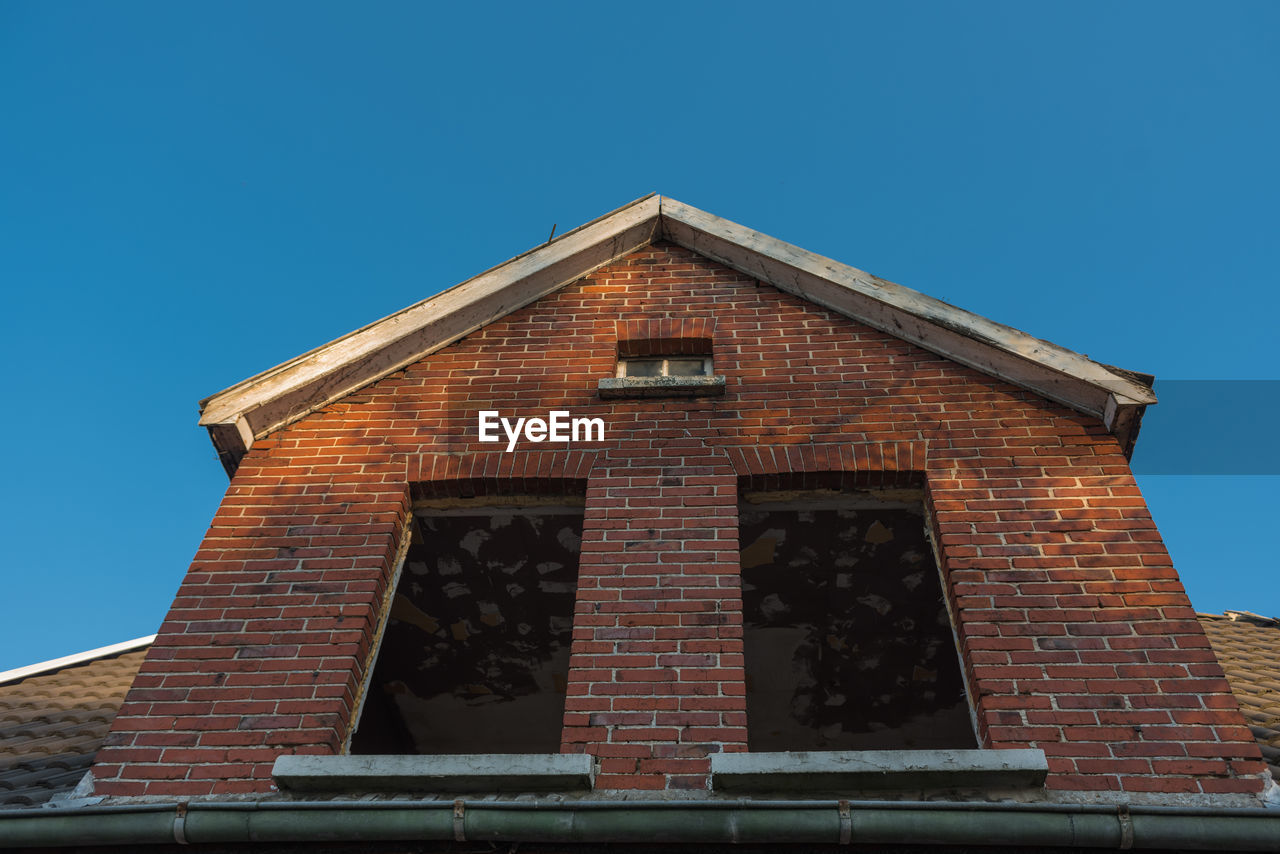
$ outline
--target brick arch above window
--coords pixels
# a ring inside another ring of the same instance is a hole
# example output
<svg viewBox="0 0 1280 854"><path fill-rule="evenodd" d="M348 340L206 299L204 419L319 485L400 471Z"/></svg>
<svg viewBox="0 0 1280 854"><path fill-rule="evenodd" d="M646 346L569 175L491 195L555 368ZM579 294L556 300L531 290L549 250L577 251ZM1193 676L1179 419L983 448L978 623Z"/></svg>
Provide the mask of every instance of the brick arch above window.
<svg viewBox="0 0 1280 854"><path fill-rule="evenodd" d="M587 479L602 452L596 451L565 450L561 451L529 451L453 454L423 454L410 456L407 461L407 475L412 500L482 496L561 494L566 491L581 491L585 489Z"/></svg>
<svg viewBox="0 0 1280 854"><path fill-rule="evenodd" d="M715 320L710 317L686 317L682 318L644 318L617 321L618 357L625 358L649 356L708 355L712 353Z"/></svg>
<svg viewBox="0 0 1280 854"><path fill-rule="evenodd" d="M885 443L766 445L724 448L725 452L739 479L740 488L745 491L789 489L815 489L917 487L922 485L926 461L926 442L918 441Z"/></svg>

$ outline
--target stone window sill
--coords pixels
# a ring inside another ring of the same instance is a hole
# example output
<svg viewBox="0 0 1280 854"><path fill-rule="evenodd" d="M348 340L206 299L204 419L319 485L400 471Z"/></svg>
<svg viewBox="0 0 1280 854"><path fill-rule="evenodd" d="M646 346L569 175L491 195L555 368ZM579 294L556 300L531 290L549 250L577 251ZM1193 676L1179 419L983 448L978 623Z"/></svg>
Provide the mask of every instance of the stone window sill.
<svg viewBox="0 0 1280 854"><path fill-rule="evenodd" d="M278 757L272 769L272 777L280 788L303 792L335 792L412 791L457 793L480 792L514 792L591 790L594 778L594 765L591 756L583 754L473 754L469 755L286 755Z"/></svg>
<svg viewBox="0 0 1280 854"><path fill-rule="evenodd" d="M898 751L892 750L860 751L749 753L713 754L711 758L712 788L721 791L800 791L983 788L1037 788L1042 786L1048 770L1045 754L1039 749L975 750Z"/></svg>
<svg viewBox="0 0 1280 854"><path fill-rule="evenodd" d="M724 375L714 376L622 377L603 378L599 380L598 391L601 398L703 397L725 395L726 381Z"/></svg>

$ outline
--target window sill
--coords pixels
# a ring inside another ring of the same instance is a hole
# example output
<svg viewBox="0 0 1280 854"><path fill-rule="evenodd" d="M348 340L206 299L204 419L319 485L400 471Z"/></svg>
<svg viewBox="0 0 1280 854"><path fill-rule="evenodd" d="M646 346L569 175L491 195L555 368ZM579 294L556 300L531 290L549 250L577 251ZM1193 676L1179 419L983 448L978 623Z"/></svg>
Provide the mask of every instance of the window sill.
<svg viewBox="0 0 1280 854"><path fill-rule="evenodd" d="M598 390L600 398L700 397L725 395L726 381L723 375L708 377L689 377L683 376L661 377L617 377L603 378L599 380Z"/></svg>
<svg viewBox="0 0 1280 854"><path fill-rule="evenodd" d="M1048 770L1044 752L1038 749L976 750L901 750L713 754L711 758L712 788L723 791L800 791L968 788L1037 788L1042 786Z"/></svg>
<svg viewBox="0 0 1280 854"><path fill-rule="evenodd" d="M591 756L583 754L474 754L470 755L284 755L277 758L272 770L273 780L283 789L306 792L426 791L455 793L474 792L515 792L591 790L594 778L594 765Z"/></svg>

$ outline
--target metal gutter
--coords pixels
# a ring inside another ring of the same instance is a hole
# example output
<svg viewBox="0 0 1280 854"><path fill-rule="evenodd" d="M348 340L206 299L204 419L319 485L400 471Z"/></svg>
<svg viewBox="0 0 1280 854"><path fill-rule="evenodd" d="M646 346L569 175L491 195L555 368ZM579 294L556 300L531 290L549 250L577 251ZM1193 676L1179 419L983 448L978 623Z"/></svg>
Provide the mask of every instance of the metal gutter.
<svg viewBox="0 0 1280 854"><path fill-rule="evenodd" d="M1047 804L1006 804L943 802L755 801L627 801L531 802L460 800L444 801L204 802L0 811L0 847L290 842L453 841L592 843L739 843L1004 845L1262 851L1280 852L1280 812L1270 810Z"/></svg>

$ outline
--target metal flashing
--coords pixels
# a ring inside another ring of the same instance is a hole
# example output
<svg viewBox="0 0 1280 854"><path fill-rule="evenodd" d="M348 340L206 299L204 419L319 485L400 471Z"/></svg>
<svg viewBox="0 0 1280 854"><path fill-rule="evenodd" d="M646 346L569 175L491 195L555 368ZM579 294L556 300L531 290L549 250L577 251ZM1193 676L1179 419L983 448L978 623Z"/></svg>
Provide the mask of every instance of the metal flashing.
<svg viewBox="0 0 1280 854"><path fill-rule="evenodd" d="M35 664L0 672L0 685L15 681L85 663L101 658L117 655L150 645L156 638L155 634Z"/></svg>

